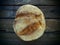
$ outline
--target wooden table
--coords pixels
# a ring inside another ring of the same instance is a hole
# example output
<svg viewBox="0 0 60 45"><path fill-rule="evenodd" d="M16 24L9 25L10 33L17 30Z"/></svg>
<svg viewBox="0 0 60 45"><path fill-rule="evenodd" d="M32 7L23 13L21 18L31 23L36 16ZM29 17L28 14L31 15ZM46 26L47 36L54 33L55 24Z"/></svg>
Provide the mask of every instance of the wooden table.
<svg viewBox="0 0 60 45"><path fill-rule="evenodd" d="M60 43L60 10L59 1L57 0L3 0L5 1L1 0L0 3L0 45L59 45ZM25 4L32 4L38 6L43 12L45 16L46 22L47 28L46 26L46 31L45 31L43 36L37 40L29 42L25 42L20 39L14 32L13 27L13 20L14 22L16 12L18 8L22 5L24 5Z"/></svg>

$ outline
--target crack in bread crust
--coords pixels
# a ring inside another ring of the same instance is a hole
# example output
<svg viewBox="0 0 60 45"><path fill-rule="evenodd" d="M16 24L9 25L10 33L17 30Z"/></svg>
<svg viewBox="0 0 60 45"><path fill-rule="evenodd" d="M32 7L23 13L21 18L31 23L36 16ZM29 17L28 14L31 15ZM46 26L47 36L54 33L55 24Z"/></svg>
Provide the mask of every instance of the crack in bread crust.
<svg viewBox="0 0 60 45"><path fill-rule="evenodd" d="M17 15L16 14L16 18L20 18L21 16L21 18L26 16L27 17L34 17L31 19L35 19L39 22L35 22L29 25L24 29L21 31L17 33L20 35L27 35L31 34L39 28L40 25L41 27L42 22L41 24L40 20L37 19L41 19L41 14L39 15L32 13L21 13ZM17 21L18 20L15 20L15 25ZM27 22L28 22L28 21L27 20Z"/></svg>
<svg viewBox="0 0 60 45"><path fill-rule="evenodd" d="M31 34L38 29L41 24L40 21L38 22L36 22L28 26L20 32L19 31L19 35L27 35Z"/></svg>

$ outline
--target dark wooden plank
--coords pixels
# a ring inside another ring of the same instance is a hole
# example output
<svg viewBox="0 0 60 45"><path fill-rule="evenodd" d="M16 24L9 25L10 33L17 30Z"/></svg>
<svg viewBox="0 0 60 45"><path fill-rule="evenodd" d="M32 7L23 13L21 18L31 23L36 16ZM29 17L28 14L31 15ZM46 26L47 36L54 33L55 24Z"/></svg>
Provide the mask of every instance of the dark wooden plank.
<svg viewBox="0 0 60 45"><path fill-rule="evenodd" d="M1 44L12 45L54 45L59 43L56 43L60 41L60 34L59 36L60 33L44 33L44 35L40 38L34 41L29 42L25 42L20 39L15 33L9 33L1 32L0 34L0 38Z"/></svg>
<svg viewBox="0 0 60 45"><path fill-rule="evenodd" d="M46 28L46 32L49 32L60 31L60 19L46 19L46 26L47 24ZM14 32L13 27L13 23L14 19L0 19L1 23L0 21L0 31L4 31L5 30L7 32Z"/></svg>
<svg viewBox="0 0 60 45"><path fill-rule="evenodd" d="M38 6L43 12L46 18L60 18L60 6ZM0 11L0 16L1 14L0 18L14 18L17 10L19 7L20 6L5 6L5 9L4 6L1 6ZM2 9L2 7L3 7L3 8Z"/></svg>
<svg viewBox="0 0 60 45"><path fill-rule="evenodd" d="M0 10L13 10L14 8L14 6L0 6Z"/></svg>
<svg viewBox="0 0 60 45"><path fill-rule="evenodd" d="M0 5L18 5L27 4L40 5L58 5L59 4L59 0L2 0L0 3Z"/></svg>
<svg viewBox="0 0 60 45"><path fill-rule="evenodd" d="M0 15L1 15L0 18L8 18L11 17L9 18L13 17L14 19L15 15L15 11L5 11L7 10L3 11L4 10L0 11L1 12Z"/></svg>

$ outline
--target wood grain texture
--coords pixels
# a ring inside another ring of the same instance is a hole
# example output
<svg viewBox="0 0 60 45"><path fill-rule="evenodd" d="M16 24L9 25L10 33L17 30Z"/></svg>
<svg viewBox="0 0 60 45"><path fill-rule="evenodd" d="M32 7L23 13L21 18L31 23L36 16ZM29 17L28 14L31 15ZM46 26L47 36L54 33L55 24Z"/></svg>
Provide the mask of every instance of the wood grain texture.
<svg viewBox="0 0 60 45"><path fill-rule="evenodd" d="M60 2L59 0L0 0L0 45L60 45L60 6L58 6ZM25 42L20 39L14 32L13 27L13 23L17 9L20 8L18 7L25 4L32 4L38 6L43 12L46 18L46 26L47 24L46 30L43 36L37 40L29 42Z"/></svg>
<svg viewBox="0 0 60 45"><path fill-rule="evenodd" d="M3 0L5 1L2 0L0 3L0 5L18 5L27 4L40 5L58 5L59 3L59 1L57 0Z"/></svg>
<svg viewBox="0 0 60 45"><path fill-rule="evenodd" d="M56 44L57 45L59 43L60 39L60 34L59 36L60 33L44 33L44 35L40 38L34 41L29 42L25 42L20 39L15 33L9 33L1 32L0 34L0 38L1 44L5 44L3 45L7 44L5 45L55 45Z"/></svg>
<svg viewBox="0 0 60 45"><path fill-rule="evenodd" d="M56 31L60 31L60 25L59 27L60 23L60 19L46 19L46 26L47 24L46 28L46 32L51 32ZM13 27L13 23L14 19L0 19L1 23L0 21L0 31L4 31L5 30L7 32L14 32Z"/></svg>
<svg viewBox="0 0 60 45"><path fill-rule="evenodd" d="M42 11L44 14L46 18L53 18L51 19L56 18L60 18L59 14L60 16L60 6L38 6ZM0 12L1 12L0 15L1 15L0 18L15 18L16 12L19 7L20 6L4 6L6 7L2 6L1 5Z"/></svg>

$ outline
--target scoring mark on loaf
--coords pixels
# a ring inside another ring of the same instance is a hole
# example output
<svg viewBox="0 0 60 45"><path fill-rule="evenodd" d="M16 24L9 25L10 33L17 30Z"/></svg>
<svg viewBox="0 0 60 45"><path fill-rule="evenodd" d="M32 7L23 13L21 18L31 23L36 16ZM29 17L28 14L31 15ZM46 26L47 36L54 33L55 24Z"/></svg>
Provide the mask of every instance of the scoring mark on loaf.
<svg viewBox="0 0 60 45"><path fill-rule="evenodd" d="M20 35L27 35L31 34L39 28L40 25L41 27L41 22L39 21L40 22L36 22L27 26L27 27L18 33Z"/></svg>
<svg viewBox="0 0 60 45"><path fill-rule="evenodd" d="M26 16L30 16L28 15L32 16L39 17L41 18L41 14L37 15L39 14L29 13L19 13L21 14L17 14L16 17L16 18Z"/></svg>

